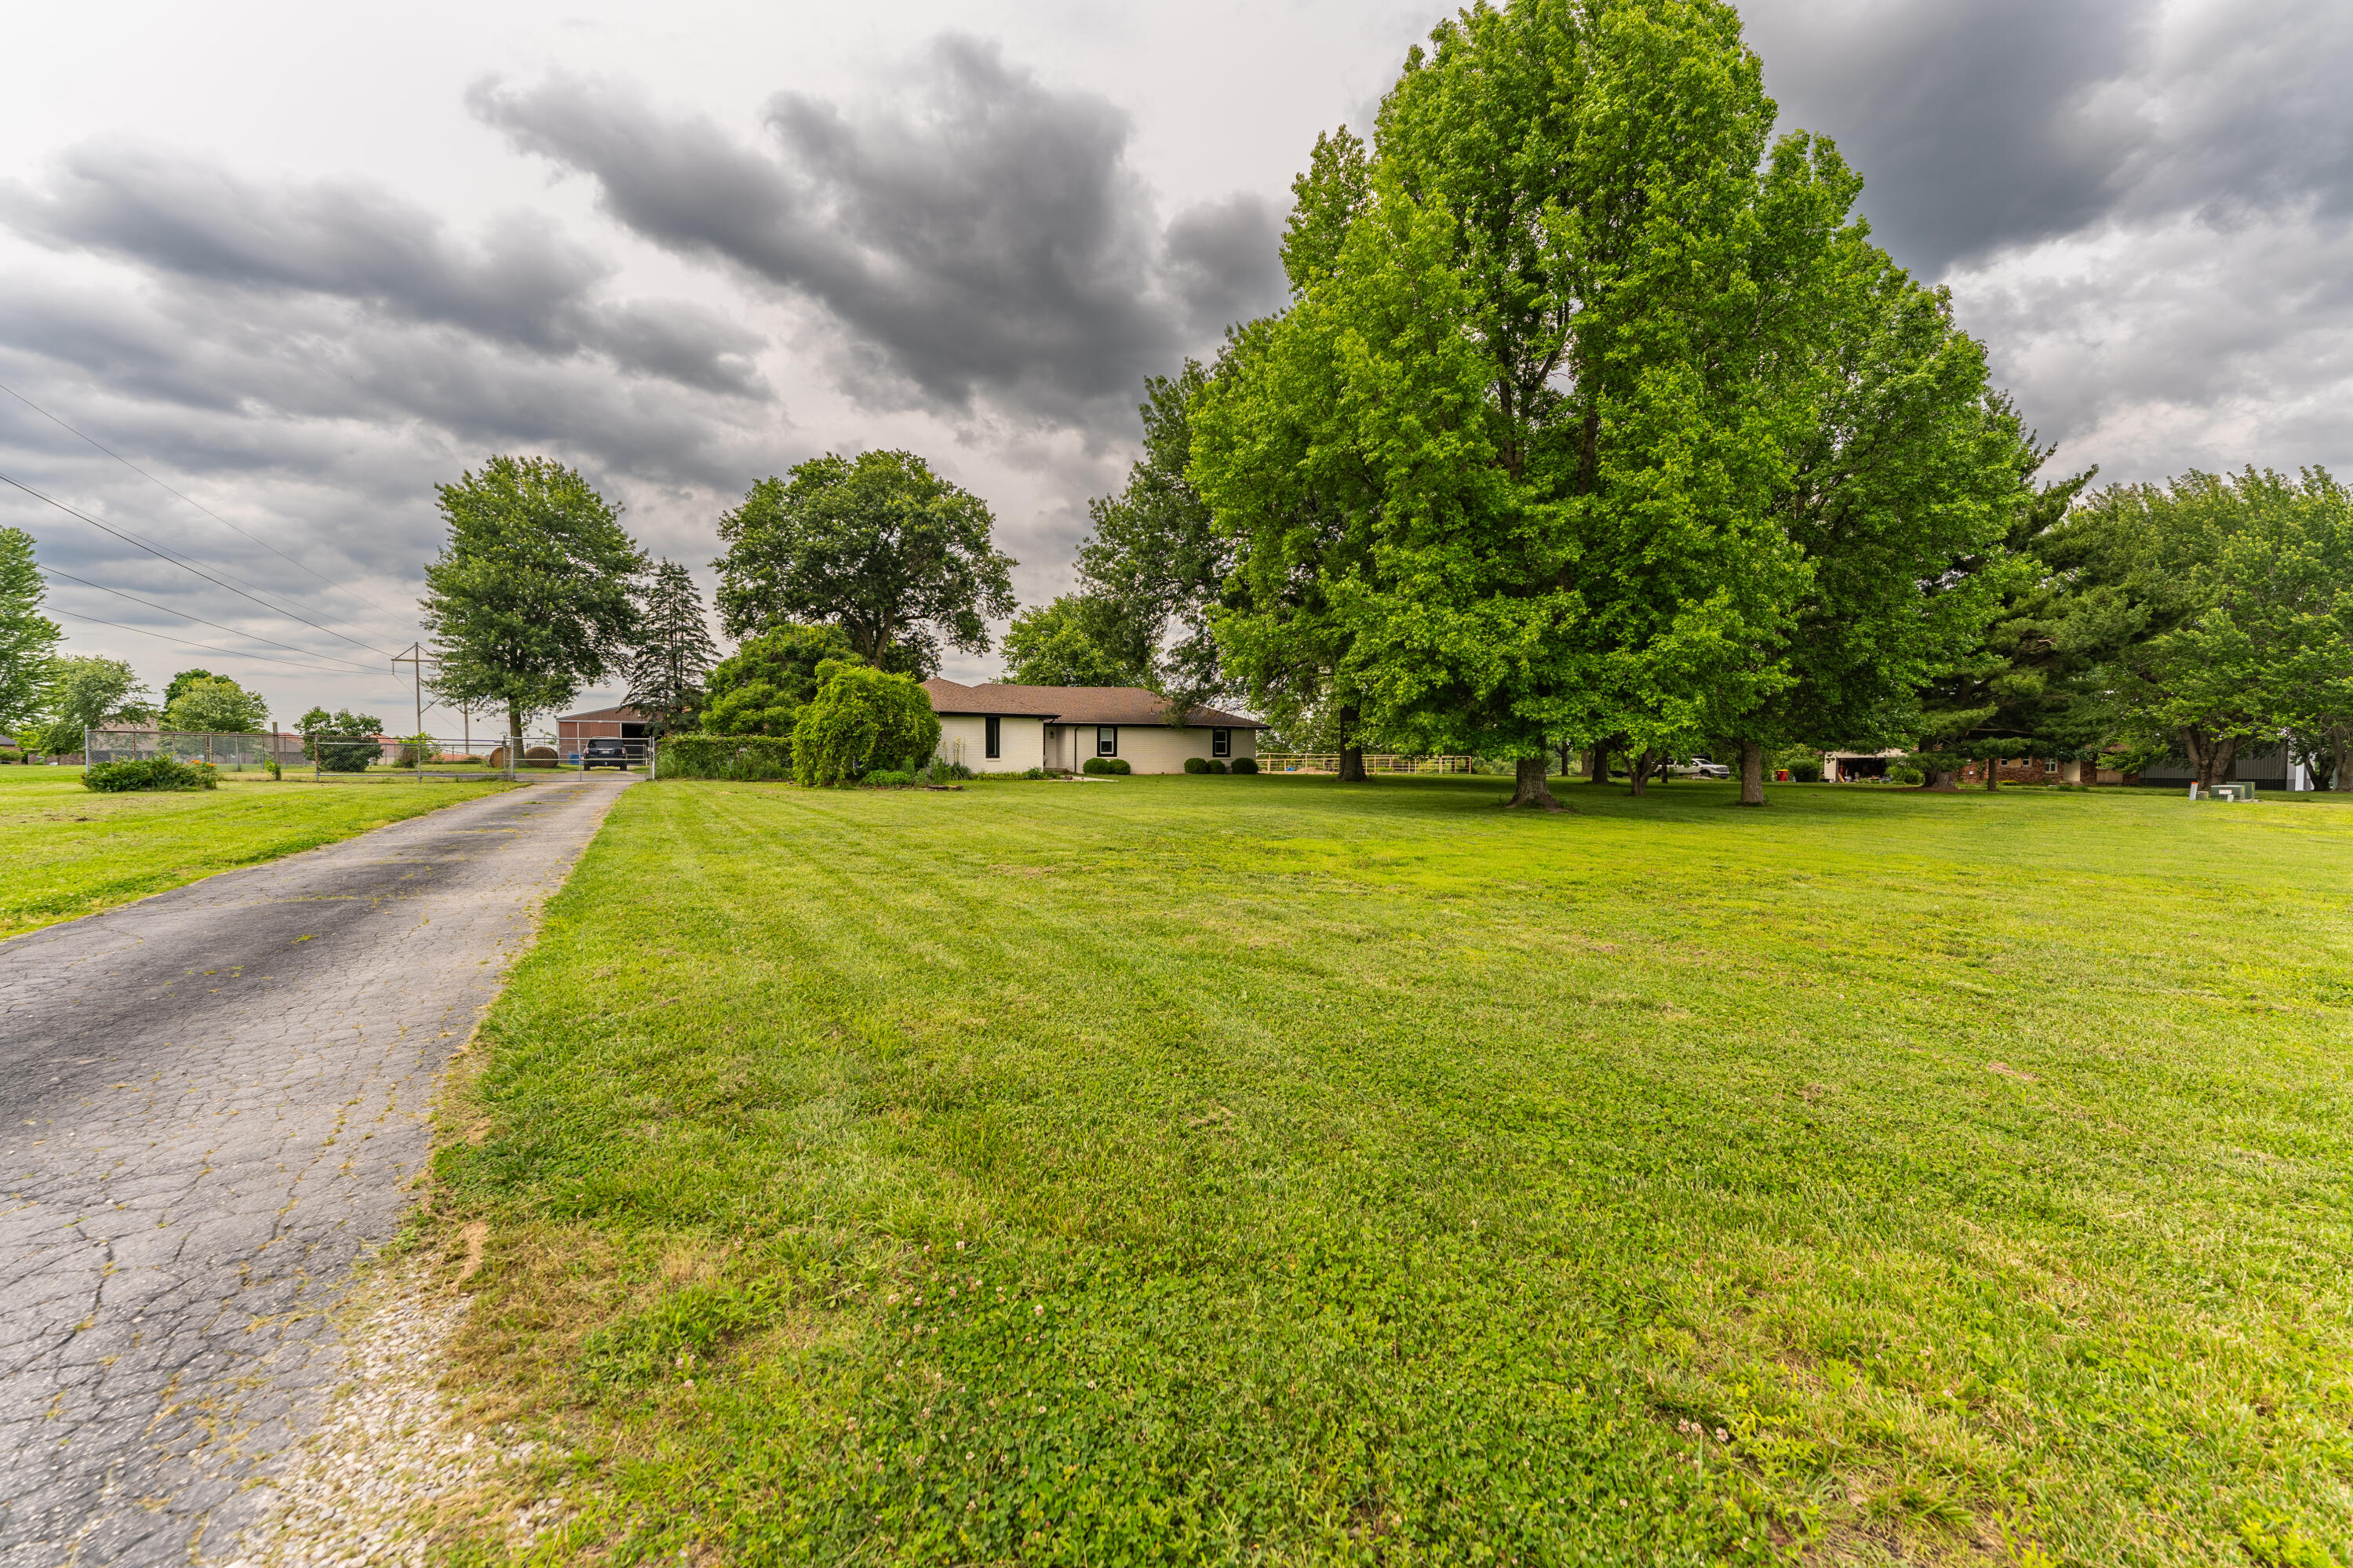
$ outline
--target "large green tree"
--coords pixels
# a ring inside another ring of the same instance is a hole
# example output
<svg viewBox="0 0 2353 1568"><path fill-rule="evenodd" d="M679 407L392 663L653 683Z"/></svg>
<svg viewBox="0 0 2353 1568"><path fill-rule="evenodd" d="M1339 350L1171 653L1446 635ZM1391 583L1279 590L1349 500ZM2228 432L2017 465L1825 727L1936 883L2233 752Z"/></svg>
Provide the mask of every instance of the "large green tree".
<svg viewBox="0 0 2353 1568"><path fill-rule="evenodd" d="M1551 806L1544 759L1553 738L1723 733L1791 683L1780 648L1810 574L1776 509L1788 496L1824 378L1818 348L1866 262L1867 243L1847 216L1859 184L1827 144L1797 135L1767 147L1775 112L1730 6L1705 0L1524 0L1503 10L1472 9L1439 28L1383 104L1363 201L1330 263L1268 331L1262 373L1213 383L1197 419L1196 475L1212 503L1256 544L1284 521L1249 498L1293 468L1295 489L1351 514L1328 533L1363 542L1319 570L1345 684L1373 727L1398 744L1517 758L1514 803ZM1259 439L1287 422L1303 427L1282 441Z"/></svg>
<svg viewBox="0 0 2353 1568"><path fill-rule="evenodd" d="M627 656L637 625L636 583L648 564L607 502L574 469L546 458L499 456L436 492L448 530L442 551L426 569L427 593L421 604L438 664L432 686L443 701L465 708L504 708L511 736L521 737L527 718L567 706L582 688L600 679Z"/></svg>
<svg viewBox="0 0 2353 1568"><path fill-rule="evenodd" d="M98 656L67 656L50 660L42 705L51 720L43 735L42 749L53 754L71 754L84 750L84 731L106 725L148 723L156 717L150 693L128 662Z"/></svg>
<svg viewBox="0 0 2353 1568"><path fill-rule="evenodd" d="M644 589L635 640L628 658L626 703L645 714L649 732L658 737L694 728L705 699L703 684L717 657L706 623L703 604L687 568L666 558L655 568Z"/></svg>
<svg viewBox="0 0 2353 1568"><path fill-rule="evenodd" d="M2083 595L2106 590L2104 616L2117 630L2109 651L2086 679L2116 737L2147 750L2172 750L2186 758L2201 786L2228 779L2240 749L2353 713L2353 497L2324 469L2306 469L2299 479L2251 468L2235 476L2191 472L2167 484L2113 486L2088 498L2048 538L2044 551Z"/></svg>
<svg viewBox="0 0 2353 1568"><path fill-rule="evenodd" d="M1211 617L1226 678L1283 734L1324 739L1339 752L1342 783L1366 782L1363 672L1351 660L1356 622L1343 609L1342 594L1367 574L1380 499L1373 472L1355 451L1332 443L1320 402L1342 370L1330 359L1331 334L1316 331L1300 302L1332 291L1346 234L1372 198L1366 146L1344 129L1318 138L1308 168L1293 181L1294 203L1281 253L1295 304L1290 312L1236 330L1213 372L1217 394L1196 398L1193 475L1222 532L1232 538L1233 568L1222 604Z"/></svg>
<svg viewBox="0 0 2353 1568"><path fill-rule="evenodd" d="M178 731L245 733L258 731L269 712L266 700L231 679L197 672L185 672L173 680L162 716L163 728Z"/></svg>
<svg viewBox="0 0 2353 1568"><path fill-rule="evenodd" d="M860 657L877 667L923 677L937 671L943 644L971 654L989 648L987 619L1012 616L1011 560L993 546L993 516L981 499L934 474L923 458L904 451L872 451L850 458L829 454L797 465L786 477L763 479L719 523L728 552L717 562L722 626L730 637L753 636L786 623L818 621L839 625Z"/></svg>
<svg viewBox="0 0 2353 1568"><path fill-rule="evenodd" d="M35 540L22 529L0 526L0 733L11 733L43 711L43 693L50 679L52 652L61 635L58 626L40 613L46 590L35 558Z"/></svg>
<svg viewBox="0 0 2353 1568"><path fill-rule="evenodd" d="M1788 672L1787 681L1727 726L1740 758L1744 802L1761 804L1765 753L1788 746L1871 749L1910 743L1922 731L1921 689L1970 661L2008 595L2033 573L2017 555L2040 522L2063 510L2071 486L2040 497L2030 481L2043 459L2006 400L1989 390L1981 346L1955 327L1945 293L1916 285L1873 247L1854 243L1845 259L1851 269L1825 297L1806 344L1815 379L1800 402L1788 482L1772 514L1807 569L1785 632L1768 654Z"/></svg>
<svg viewBox="0 0 2353 1568"><path fill-rule="evenodd" d="M1147 379L1142 415L1142 449L1119 492L1090 502L1092 531L1078 552L1083 595L1076 602L1087 637L1132 671L1119 683L1151 687L1180 711L1228 694L1230 686L1210 624L1225 602L1234 561L1233 543L1187 475L1192 442L1191 408L1208 375L1198 363L1187 360L1177 375Z"/></svg>
<svg viewBox="0 0 2353 1568"><path fill-rule="evenodd" d="M713 668L707 683L708 704L703 716L704 729L714 734L791 736L802 710L820 686L818 669L828 663L851 666L864 663L839 626L785 623L743 643L734 654Z"/></svg>
<svg viewBox="0 0 2353 1568"><path fill-rule="evenodd" d="M1005 637L1006 680L1027 685L1150 687L1156 679L1151 647L1137 618L1120 605L1093 594L1072 594L1017 615Z"/></svg>

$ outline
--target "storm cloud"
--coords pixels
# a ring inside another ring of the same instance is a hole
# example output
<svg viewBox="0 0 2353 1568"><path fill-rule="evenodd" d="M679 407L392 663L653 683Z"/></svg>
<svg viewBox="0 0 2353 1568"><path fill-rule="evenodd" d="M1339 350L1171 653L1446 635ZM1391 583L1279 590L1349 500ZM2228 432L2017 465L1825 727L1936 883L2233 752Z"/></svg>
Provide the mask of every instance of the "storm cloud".
<svg viewBox="0 0 2353 1568"><path fill-rule="evenodd" d="M2340 5L2212 3L2167 7L2118 0L2053 5L2029 1L1773 0L1746 7L1747 26L1788 125L1831 134L1867 179L1862 209L1898 261L1952 288L1962 323L1988 342L1994 367L2071 468L2098 463L2108 479L2157 479L2198 468L2353 460L2353 423L2343 414L2353 384L2353 298L2341 260L2353 236L2353 98L2342 85L2353 51L2353 10Z"/></svg>
<svg viewBox="0 0 2353 1568"><path fill-rule="evenodd" d="M1263 312L1281 299L1276 208L1249 193L1158 219L1152 190L1128 160L1129 117L1098 94L1051 89L986 43L953 35L933 41L889 93L849 106L797 92L776 95L761 117L770 145L747 144L706 120L662 117L630 89L607 81L560 77L525 89L484 81L469 95L473 110L523 149L594 179L607 210L641 237L682 253L723 260L749 279L816 303L841 328L837 370L868 402L964 414L982 409L1045 424L1082 426L1125 416L1138 384L1229 321Z"/></svg>

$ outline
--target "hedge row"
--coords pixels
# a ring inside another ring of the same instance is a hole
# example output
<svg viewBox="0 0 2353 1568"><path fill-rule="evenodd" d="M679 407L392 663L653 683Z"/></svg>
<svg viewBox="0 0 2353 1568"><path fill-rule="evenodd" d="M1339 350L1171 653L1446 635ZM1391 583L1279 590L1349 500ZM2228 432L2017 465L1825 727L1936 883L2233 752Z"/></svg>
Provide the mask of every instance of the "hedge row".
<svg viewBox="0 0 2353 1568"><path fill-rule="evenodd" d="M708 778L745 782L789 779L794 772L793 741L787 736L723 736L696 733L667 737L659 742L658 773L665 777Z"/></svg>

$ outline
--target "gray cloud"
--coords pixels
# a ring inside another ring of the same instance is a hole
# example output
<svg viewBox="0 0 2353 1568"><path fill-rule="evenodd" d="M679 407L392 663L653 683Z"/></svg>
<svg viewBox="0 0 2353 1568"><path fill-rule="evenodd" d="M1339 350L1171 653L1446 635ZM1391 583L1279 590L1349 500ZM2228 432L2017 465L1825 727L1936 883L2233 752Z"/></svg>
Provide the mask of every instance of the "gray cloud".
<svg viewBox="0 0 2353 1568"><path fill-rule="evenodd" d="M2353 389L2353 299L2340 261L2353 237L2353 97L2342 85L2353 47L2353 9L2329 0L2166 7L2143 0L2084 0L2062 6L2028 0L1764 0L1745 9L1785 123L1831 134L1867 180L1862 209L1897 260L1953 288L1963 323L1987 340L1997 375L2014 388L2029 418L2063 441L2063 462L2099 462L2109 478L2156 478L2189 468L2353 460L2353 433L2341 411Z"/></svg>
<svg viewBox="0 0 2353 1568"><path fill-rule="evenodd" d="M708 121L663 118L630 91L606 82L559 77L526 89L483 82L469 97L475 112L524 149L594 178L607 210L640 235L681 253L720 258L754 279L820 305L844 333L844 374L870 403L968 413L979 408L1050 425L1098 427L1121 421L1143 375L1164 370L1229 321L1267 309L1281 298L1274 209L1254 195L1239 195L1158 222L1150 191L1128 161L1128 118L1095 94L1054 91L981 42L952 37L935 40L920 57L897 99L850 109L797 93L772 99L764 116L774 151L744 145Z"/></svg>
<svg viewBox="0 0 2353 1568"><path fill-rule="evenodd" d="M265 186L213 165L132 146L98 144L69 152L46 186L0 185L0 221L37 244L110 257L189 289L249 295L252 307L310 296L343 301L387 322L440 326L547 356L604 354L623 371L742 396L769 395L750 360L762 340L710 310L685 303L611 301L596 296L614 270L610 262L524 214L497 220L479 242L465 243L431 213L357 181Z"/></svg>

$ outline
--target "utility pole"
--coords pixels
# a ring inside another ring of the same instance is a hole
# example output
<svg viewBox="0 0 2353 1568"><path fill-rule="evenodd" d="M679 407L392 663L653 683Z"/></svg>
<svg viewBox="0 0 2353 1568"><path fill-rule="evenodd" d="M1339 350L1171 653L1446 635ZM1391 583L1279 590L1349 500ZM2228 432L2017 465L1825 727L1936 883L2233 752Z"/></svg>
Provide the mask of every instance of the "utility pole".
<svg viewBox="0 0 2353 1568"><path fill-rule="evenodd" d="M424 778L423 759L424 747L422 732L421 666L425 661L420 643L413 642L411 650L406 655L392 656L391 662L395 668L401 662L412 663L413 691L416 706L416 730L412 731L411 743L415 753L417 780L421 784Z"/></svg>

